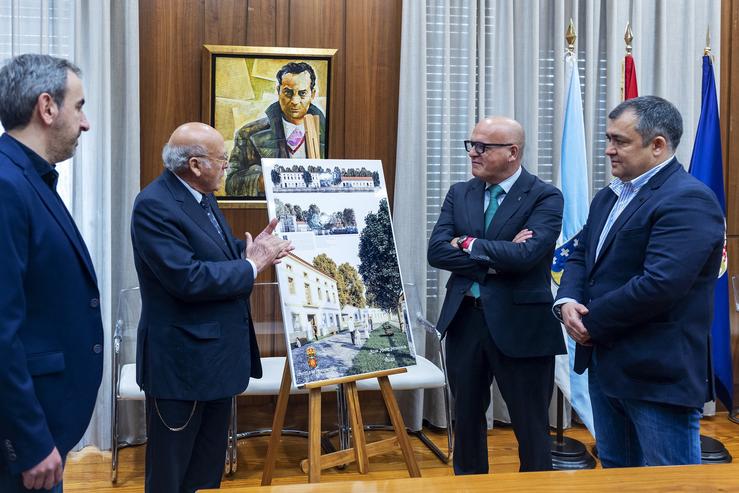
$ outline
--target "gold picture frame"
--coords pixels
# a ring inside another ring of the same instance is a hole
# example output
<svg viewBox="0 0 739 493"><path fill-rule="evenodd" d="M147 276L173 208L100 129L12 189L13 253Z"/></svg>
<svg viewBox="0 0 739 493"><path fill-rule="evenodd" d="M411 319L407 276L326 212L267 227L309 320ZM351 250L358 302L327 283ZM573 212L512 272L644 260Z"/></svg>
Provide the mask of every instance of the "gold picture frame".
<svg viewBox="0 0 739 493"><path fill-rule="evenodd" d="M202 52L202 119L222 134L226 143L230 166L221 188L216 193L221 208L266 209L266 203L261 175L261 159L300 157L328 158L332 106L333 68L337 49L204 45ZM301 131L294 135L303 135L295 151L293 134L285 138L286 132L297 125ZM282 82L278 85L278 75Z"/></svg>

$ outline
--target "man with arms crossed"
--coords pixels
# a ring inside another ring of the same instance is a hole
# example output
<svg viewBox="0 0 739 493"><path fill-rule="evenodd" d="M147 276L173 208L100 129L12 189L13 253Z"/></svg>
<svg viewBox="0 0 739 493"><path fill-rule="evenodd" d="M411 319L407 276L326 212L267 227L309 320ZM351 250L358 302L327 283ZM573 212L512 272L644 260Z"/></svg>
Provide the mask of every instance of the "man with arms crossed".
<svg viewBox="0 0 739 493"><path fill-rule="evenodd" d="M289 242L271 235L278 221L273 220L255 240L246 233L246 241L235 240L211 192L218 190L228 165L223 137L214 129L202 123L187 123L176 129L163 149L164 172L140 193L135 202L132 217L132 238L135 264L141 288L142 310L137 339L137 381L146 394L148 444L146 454L146 490L153 493L179 493L219 487L224 466L231 399L247 387L250 376L260 378L262 373L258 349L250 313L249 298L257 273L277 262L292 249Z"/></svg>
<svg viewBox="0 0 739 493"><path fill-rule="evenodd" d="M7 493L44 488L61 493L64 458L84 434L92 414L103 370L103 330L96 277L87 248L69 212L56 191L58 175L54 165L73 156L80 135L91 128L82 109L85 102L79 68L65 60L45 55L26 54L13 58L0 70L0 120L6 131L0 138L0 288L0 491Z"/></svg>
<svg viewBox="0 0 739 493"><path fill-rule="evenodd" d="M556 241L560 233L563 207L562 194L554 187L544 183L521 166L525 142L524 129L514 119L495 117L479 121L465 145L472 163L473 179L453 185L447 195L429 243L428 259L431 266L452 272L437 327L446 341L449 380L455 400L454 474L488 473L486 410L490 402L490 387L495 377L507 405L518 444L521 471L551 470L552 466L548 425L548 409L553 390L554 355L566 352L560 325L551 312L550 266Z"/></svg>
<svg viewBox="0 0 739 493"><path fill-rule="evenodd" d="M602 467L625 467L700 463L699 417L704 402L712 398L712 377L709 356L714 287L720 264L724 239L724 221L721 209L711 190L686 172L674 156L682 134L682 116L672 104L660 97L648 96L625 100L608 115L606 153L610 159L614 181L595 196L578 245L566 264L554 310L559 313L570 336L578 342L575 360L575 372L589 368L589 387Z"/></svg>

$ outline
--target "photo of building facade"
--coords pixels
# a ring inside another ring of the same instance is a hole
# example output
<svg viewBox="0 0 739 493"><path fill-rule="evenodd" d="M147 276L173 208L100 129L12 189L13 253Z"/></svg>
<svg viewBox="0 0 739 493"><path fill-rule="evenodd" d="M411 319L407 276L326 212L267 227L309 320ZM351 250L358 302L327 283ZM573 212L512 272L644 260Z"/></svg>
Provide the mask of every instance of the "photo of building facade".
<svg viewBox="0 0 739 493"><path fill-rule="evenodd" d="M283 268L278 270L278 282L288 287L285 293L281 293L283 305L289 314L284 323L291 325L291 345L300 346L308 342L316 340L327 335L337 333L341 324L341 314L336 281L297 256L290 254L282 260Z"/></svg>

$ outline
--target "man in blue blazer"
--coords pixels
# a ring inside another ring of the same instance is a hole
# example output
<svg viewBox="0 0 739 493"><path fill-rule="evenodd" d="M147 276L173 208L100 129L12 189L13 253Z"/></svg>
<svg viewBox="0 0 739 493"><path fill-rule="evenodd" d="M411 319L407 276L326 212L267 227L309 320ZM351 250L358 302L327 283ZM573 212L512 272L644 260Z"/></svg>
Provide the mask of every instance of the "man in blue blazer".
<svg viewBox="0 0 739 493"><path fill-rule="evenodd" d="M250 377L260 378L262 374L258 348L251 317L248 299L258 272L278 261L291 249L289 242L273 235L276 219L254 240L246 233L246 242L234 238L211 193L220 188L228 162L223 138L214 128L201 123L186 123L175 130L162 153L166 170L137 196L133 210L131 231L135 264L141 288L142 309L137 338L137 381L145 392L147 417L146 490L155 493L194 492L200 488L219 488L225 459L231 398L246 389Z"/></svg>
<svg viewBox="0 0 739 493"><path fill-rule="evenodd" d="M567 262L555 306L572 338L578 342L574 369L581 373L589 367L589 385L600 458L603 467L687 464L700 464L699 416L704 402L713 396L710 356L710 332L713 310L713 291L720 265L724 240L724 219L717 200L710 189L688 174L674 156L682 134L682 119L676 107L662 98L649 96L626 100L608 115L606 153L610 159L614 181L595 196L577 246Z"/></svg>
<svg viewBox="0 0 739 493"><path fill-rule="evenodd" d="M10 60L0 71L0 121L7 132L0 137L0 317L0 490L5 493L38 489L61 491L64 459L69 450L81 439L92 414L103 370L103 332L96 275L84 241L56 190L58 175L54 165L73 156L80 134L90 128L82 109L84 99L80 70L68 61L44 55L21 55Z"/></svg>
<svg viewBox="0 0 739 493"><path fill-rule="evenodd" d="M525 140L523 128L513 119L495 117L479 121L465 145L471 160L473 179L453 185L447 195L429 242L428 261L434 267L451 272L437 328L446 339L449 378L455 401L455 425L454 469L456 474L488 473L486 410L490 402L490 387L494 376L508 408L519 445L520 471L548 470L552 468L548 422L548 409L553 390L554 355L566 352L560 325L551 312L550 264L562 221L563 200L560 192L526 171L521 165Z"/></svg>

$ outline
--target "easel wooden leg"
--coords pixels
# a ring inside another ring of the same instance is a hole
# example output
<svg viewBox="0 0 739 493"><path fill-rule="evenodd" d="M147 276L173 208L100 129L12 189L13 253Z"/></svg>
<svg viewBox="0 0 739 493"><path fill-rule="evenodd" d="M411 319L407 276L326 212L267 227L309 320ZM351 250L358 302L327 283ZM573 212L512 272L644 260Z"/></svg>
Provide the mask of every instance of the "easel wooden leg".
<svg viewBox="0 0 739 493"><path fill-rule="evenodd" d="M388 376L378 377L378 379L382 395L387 409L405 460L410 477L421 477L420 470L416 461L403 419L396 401Z"/></svg>
<svg viewBox="0 0 739 493"><path fill-rule="evenodd" d="M289 363L286 358L280 390L273 420L272 429L263 471L261 485L264 486L271 484L273 474L277 456L277 451L280 441L286 413L287 409L288 400L292 383Z"/></svg>
<svg viewBox="0 0 739 493"><path fill-rule="evenodd" d="M353 442L355 457L359 473L366 474L369 466L369 462L367 452L367 447L360 407L356 382L353 381L345 384L349 416L350 416Z"/></svg>
<svg viewBox="0 0 739 493"><path fill-rule="evenodd" d="M309 470L308 474L310 483L320 482L321 468L321 388L311 388L309 395Z"/></svg>

